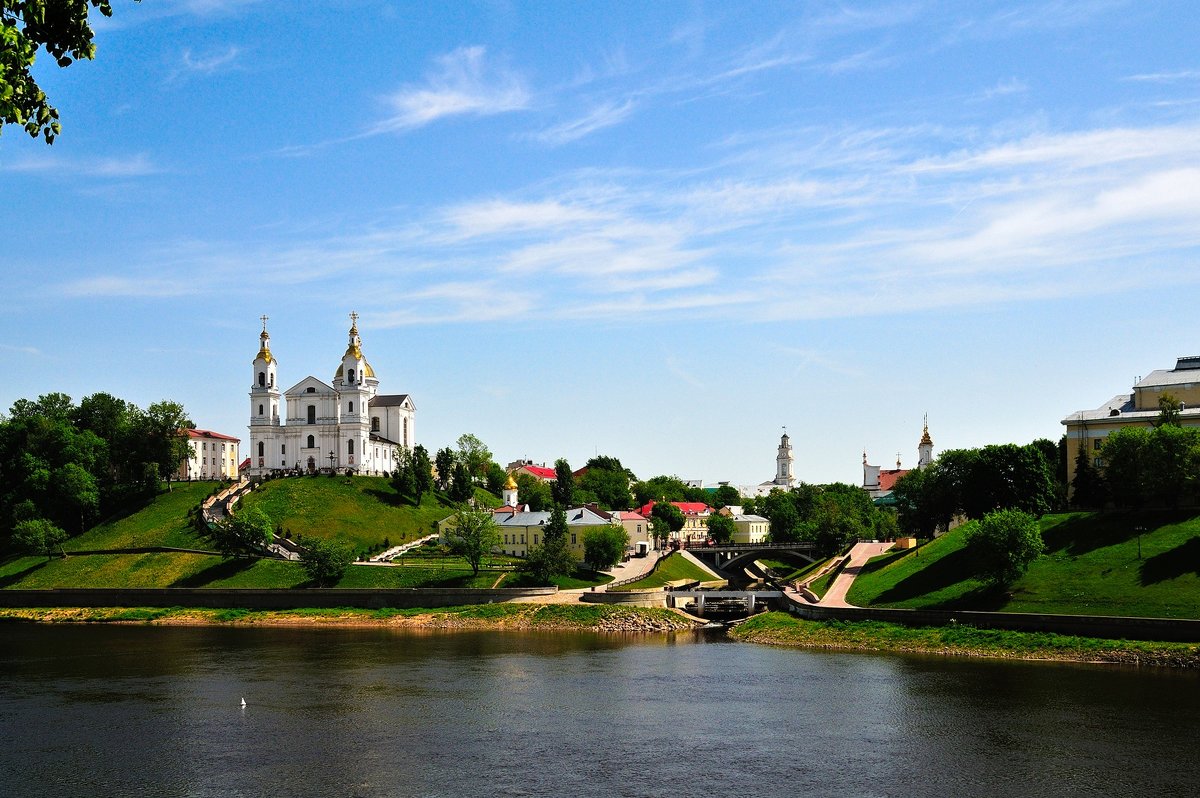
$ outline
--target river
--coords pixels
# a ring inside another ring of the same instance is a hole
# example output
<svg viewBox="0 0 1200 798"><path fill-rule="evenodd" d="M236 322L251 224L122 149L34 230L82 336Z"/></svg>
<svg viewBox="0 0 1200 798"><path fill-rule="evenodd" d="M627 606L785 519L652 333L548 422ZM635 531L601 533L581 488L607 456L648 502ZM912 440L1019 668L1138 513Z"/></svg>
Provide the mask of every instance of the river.
<svg viewBox="0 0 1200 798"><path fill-rule="evenodd" d="M1195 795L1200 768L1200 678L1196 673L1129 668L796 651L736 643L699 635L629 637L556 633L395 631L376 629L62 626L0 625L0 794L11 796L670 796L936 796Z"/></svg>

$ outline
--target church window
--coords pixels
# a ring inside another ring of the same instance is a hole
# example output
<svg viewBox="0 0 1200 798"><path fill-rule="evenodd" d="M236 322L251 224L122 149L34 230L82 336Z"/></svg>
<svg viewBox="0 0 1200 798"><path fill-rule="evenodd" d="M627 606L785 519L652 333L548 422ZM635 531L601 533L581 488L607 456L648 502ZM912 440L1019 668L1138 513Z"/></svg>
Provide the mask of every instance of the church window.
<svg viewBox="0 0 1200 798"><path fill-rule="evenodd" d="M311 449L315 447L315 438L312 434L307 437L307 448Z"/></svg>
<svg viewBox="0 0 1200 798"><path fill-rule="evenodd" d="M264 444L261 440L258 444L258 456L260 457L264 456Z"/></svg>
<svg viewBox="0 0 1200 798"><path fill-rule="evenodd" d="M316 424L316 407L313 405L309 405L307 408L307 424Z"/></svg>
<svg viewBox="0 0 1200 798"><path fill-rule="evenodd" d="M373 416L371 420L371 432L379 432L380 426L379 416Z"/></svg>
<svg viewBox="0 0 1200 798"><path fill-rule="evenodd" d="M403 442L406 447L408 446L408 420L406 417L403 421Z"/></svg>
<svg viewBox="0 0 1200 798"><path fill-rule="evenodd" d="M316 393L316 391L315 387L311 386L310 386L306 388L306 393Z"/></svg>
<svg viewBox="0 0 1200 798"><path fill-rule="evenodd" d="M353 409L353 402L348 402L348 410L347 412L352 414L354 412Z"/></svg>
<svg viewBox="0 0 1200 798"><path fill-rule="evenodd" d="M260 404L258 407L258 415L260 416L264 414L264 406Z"/></svg>
<svg viewBox="0 0 1200 798"><path fill-rule="evenodd" d="M354 440L352 439L347 440L348 446L348 452L349 456L354 454Z"/></svg>
<svg viewBox="0 0 1200 798"><path fill-rule="evenodd" d="M348 382L353 383L355 380L355 372L352 368L348 372Z"/></svg>
<svg viewBox="0 0 1200 798"><path fill-rule="evenodd" d="M264 372L258 372L258 385L261 387L265 387L266 383L266 376Z"/></svg>
<svg viewBox="0 0 1200 798"><path fill-rule="evenodd" d="M286 454L286 444L281 444L281 454Z"/></svg>
<svg viewBox="0 0 1200 798"><path fill-rule="evenodd" d="M274 388L275 382L275 375L272 373L269 377L269 381L270 387Z"/></svg>

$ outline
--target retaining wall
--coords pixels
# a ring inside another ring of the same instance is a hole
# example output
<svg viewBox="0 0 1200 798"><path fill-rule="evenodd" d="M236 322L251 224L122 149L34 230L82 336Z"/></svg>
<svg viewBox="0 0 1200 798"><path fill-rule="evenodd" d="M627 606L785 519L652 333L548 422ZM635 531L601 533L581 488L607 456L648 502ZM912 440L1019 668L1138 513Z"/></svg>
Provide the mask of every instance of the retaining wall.
<svg viewBox="0 0 1200 798"><path fill-rule="evenodd" d="M787 609L796 615L815 620L881 621L912 626L942 626L958 623L977 627L1032 632L1043 632L1113 639L1184 642L1200 642L1200 620L1020 613L1002 613L971 611L914 610L881 608L830 607L804 604L785 597Z"/></svg>
<svg viewBox="0 0 1200 798"><path fill-rule="evenodd" d="M654 589L652 590L626 591L609 592L605 591L586 591L581 594L581 600L586 603L592 603L643 607L656 607L660 608L668 606L666 599L667 593L661 589Z"/></svg>
<svg viewBox="0 0 1200 798"><path fill-rule="evenodd" d="M425 588L393 589L214 589L192 588L140 589L106 589L0 590L0 607L174 607L265 610L347 607L373 609L388 608L411 609L505 602L515 598L554 595L557 587L541 588L453 589Z"/></svg>

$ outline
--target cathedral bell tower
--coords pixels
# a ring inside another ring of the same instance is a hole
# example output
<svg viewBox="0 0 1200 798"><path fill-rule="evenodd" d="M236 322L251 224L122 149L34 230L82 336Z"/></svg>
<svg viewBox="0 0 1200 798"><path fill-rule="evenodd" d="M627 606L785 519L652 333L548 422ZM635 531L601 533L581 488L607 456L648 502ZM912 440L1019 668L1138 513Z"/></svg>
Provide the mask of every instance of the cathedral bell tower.
<svg viewBox="0 0 1200 798"><path fill-rule="evenodd" d="M509 507L516 508L518 501L518 486L512 474L510 473L504 486L502 496L503 504Z"/></svg>
<svg viewBox="0 0 1200 798"><path fill-rule="evenodd" d="M268 317L264 315L261 319L263 324L263 329L260 335L260 349L253 363L252 384L250 393L251 407L251 427L264 426L280 426L280 402L281 394L277 381L277 362L270 350L270 338L266 324Z"/></svg>
<svg viewBox="0 0 1200 798"><path fill-rule="evenodd" d="M377 392L378 382L373 369L363 355L357 324L358 313L352 312L350 316L352 323L348 336L348 345L333 380L333 385L338 395L338 421L343 439L339 443L341 461L354 470L360 470L369 447L370 423L369 401Z"/></svg>

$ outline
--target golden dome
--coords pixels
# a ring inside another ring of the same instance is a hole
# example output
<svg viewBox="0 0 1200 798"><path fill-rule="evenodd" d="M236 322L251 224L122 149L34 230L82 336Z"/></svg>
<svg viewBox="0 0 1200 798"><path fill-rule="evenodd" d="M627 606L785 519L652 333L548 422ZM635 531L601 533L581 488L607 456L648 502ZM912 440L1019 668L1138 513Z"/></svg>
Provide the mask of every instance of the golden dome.
<svg viewBox="0 0 1200 798"><path fill-rule="evenodd" d="M375 372L372 366L364 359L363 362L363 373L366 378L375 378L376 376ZM335 380L343 377L344 373L344 365L339 365L336 371L334 378ZM357 357L361 358L361 353L359 353Z"/></svg>
<svg viewBox="0 0 1200 798"><path fill-rule="evenodd" d="M519 488L512 474L509 472L504 488L506 490L515 490Z"/></svg>

